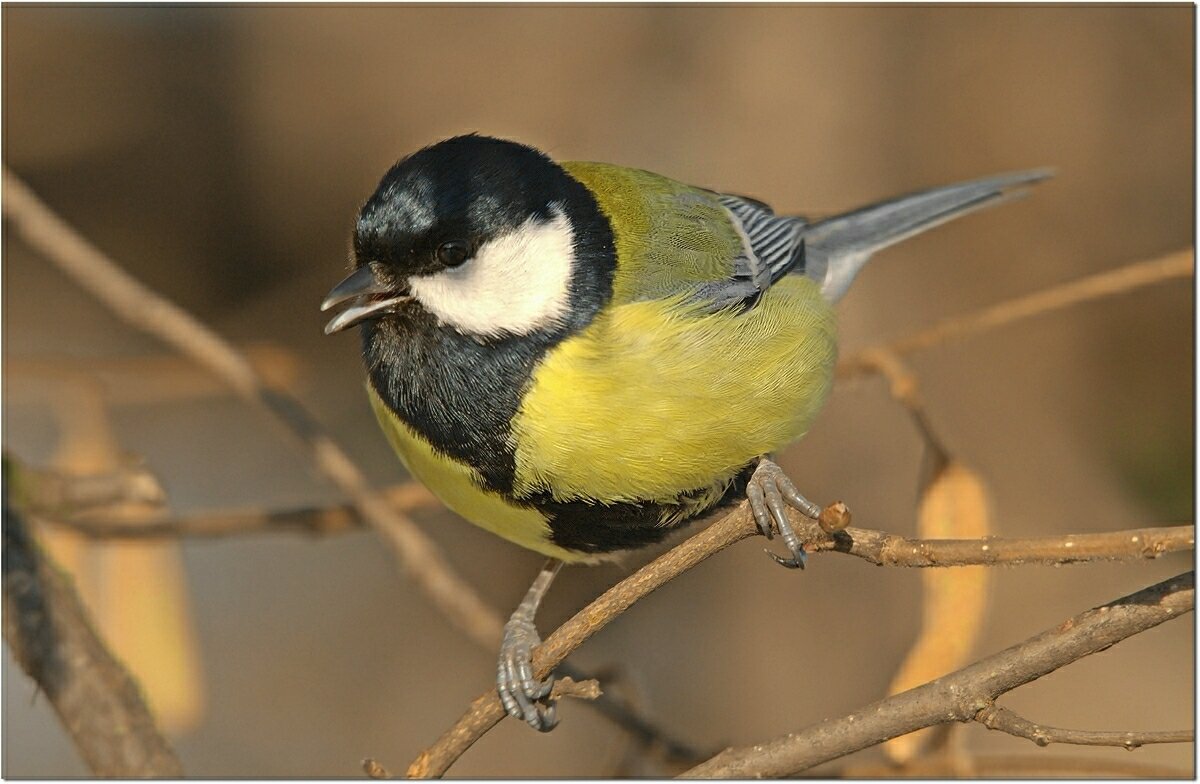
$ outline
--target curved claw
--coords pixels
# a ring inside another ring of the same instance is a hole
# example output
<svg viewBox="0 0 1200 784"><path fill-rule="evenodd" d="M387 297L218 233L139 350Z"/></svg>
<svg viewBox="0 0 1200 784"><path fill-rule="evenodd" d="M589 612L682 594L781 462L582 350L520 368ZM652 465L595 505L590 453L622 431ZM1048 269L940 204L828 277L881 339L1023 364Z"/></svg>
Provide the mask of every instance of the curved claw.
<svg viewBox="0 0 1200 784"><path fill-rule="evenodd" d="M795 552L791 558L785 558L768 549L763 549L779 564L787 568L796 569L805 569L807 560L807 554L802 548Z"/></svg>

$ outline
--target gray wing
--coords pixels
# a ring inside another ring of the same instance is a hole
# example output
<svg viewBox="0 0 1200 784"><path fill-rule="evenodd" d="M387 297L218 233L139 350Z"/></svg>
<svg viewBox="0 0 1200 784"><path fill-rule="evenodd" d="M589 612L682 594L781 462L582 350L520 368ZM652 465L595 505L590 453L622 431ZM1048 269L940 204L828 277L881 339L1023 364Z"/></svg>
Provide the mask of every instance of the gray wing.
<svg viewBox="0 0 1200 784"><path fill-rule="evenodd" d="M717 194L720 203L730 215L743 241L744 252L734 261L734 274L728 279L703 285L694 295L694 299L706 301L711 311L735 308L744 312L752 308L771 285L791 273L803 273L805 269L805 244L803 233L808 221L802 218L776 215L768 205L749 198L727 194Z"/></svg>
<svg viewBox="0 0 1200 784"><path fill-rule="evenodd" d="M812 223L801 217L778 216L763 202L729 194L716 194L721 205L729 212L742 236L746 252L735 261L735 272L731 278L705 285L696 296L711 301L711 311L735 306L743 311L753 307L768 287L788 274L803 274L818 282L825 297L835 303L845 294L856 275L875 252L956 218L1024 196L1026 187L1052 176L1051 170L1041 169L996 176L922 191L894 198Z"/></svg>

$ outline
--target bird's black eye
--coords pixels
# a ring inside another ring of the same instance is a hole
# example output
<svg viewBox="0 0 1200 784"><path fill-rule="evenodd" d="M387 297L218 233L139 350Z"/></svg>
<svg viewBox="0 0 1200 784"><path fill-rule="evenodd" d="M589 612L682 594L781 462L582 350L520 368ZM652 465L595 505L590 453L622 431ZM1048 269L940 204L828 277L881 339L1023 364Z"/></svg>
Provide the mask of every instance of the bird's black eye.
<svg viewBox="0 0 1200 784"><path fill-rule="evenodd" d="M439 262L447 267L457 267L464 263L469 257L469 248L466 242L461 240L452 240L442 243L437 250L437 257Z"/></svg>

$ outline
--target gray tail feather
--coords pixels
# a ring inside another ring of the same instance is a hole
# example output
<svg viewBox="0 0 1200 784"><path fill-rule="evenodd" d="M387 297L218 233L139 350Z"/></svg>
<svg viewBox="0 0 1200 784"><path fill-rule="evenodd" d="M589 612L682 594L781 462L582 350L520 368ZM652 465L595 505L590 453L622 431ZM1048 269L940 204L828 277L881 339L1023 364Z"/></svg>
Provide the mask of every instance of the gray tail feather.
<svg viewBox="0 0 1200 784"><path fill-rule="evenodd" d="M1020 198L1027 193L1021 186L1031 185L1054 175L1052 170L1040 169L997 176L908 194L814 223L803 232L807 252L805 274L818 282L825 296L834 303L843 296L860 270L875 252L932 228L980 209Z"/></svg>

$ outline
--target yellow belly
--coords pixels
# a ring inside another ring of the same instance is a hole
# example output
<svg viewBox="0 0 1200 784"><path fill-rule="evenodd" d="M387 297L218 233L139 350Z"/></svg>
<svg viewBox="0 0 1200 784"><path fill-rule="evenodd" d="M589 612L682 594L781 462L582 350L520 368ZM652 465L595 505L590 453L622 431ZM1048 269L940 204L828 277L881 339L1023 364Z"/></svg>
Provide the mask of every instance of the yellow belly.
<svg viewBox="0 0 1200 784"><path fill-rule="evenodd" d="M432 492L451 510L478 526L525 548L569 562L594 561L597 556L570 551L553 544L549 539L550 529L545 517L537 511L512 504L502 496L482 489L476 470L436 452L428 443L389 411L369 383L367 388L372 407L384 433L409 472Z"/></svg>
<svg viewBox="0 0 1200 784"><path fill-rule="evenodd" d="M680 493L730 479L755 456L776 450L803 434L828 396L837 352L833 310L813 281L793 275L773 285L754 308L744 314L722 313L698 317L680 308L680 301L648 300L618 305L600 314L590 327L551 350L537 370L512 426L516 453L516 497L548 490L556 500L598 499L605 502L670 501Z"/></svg>

